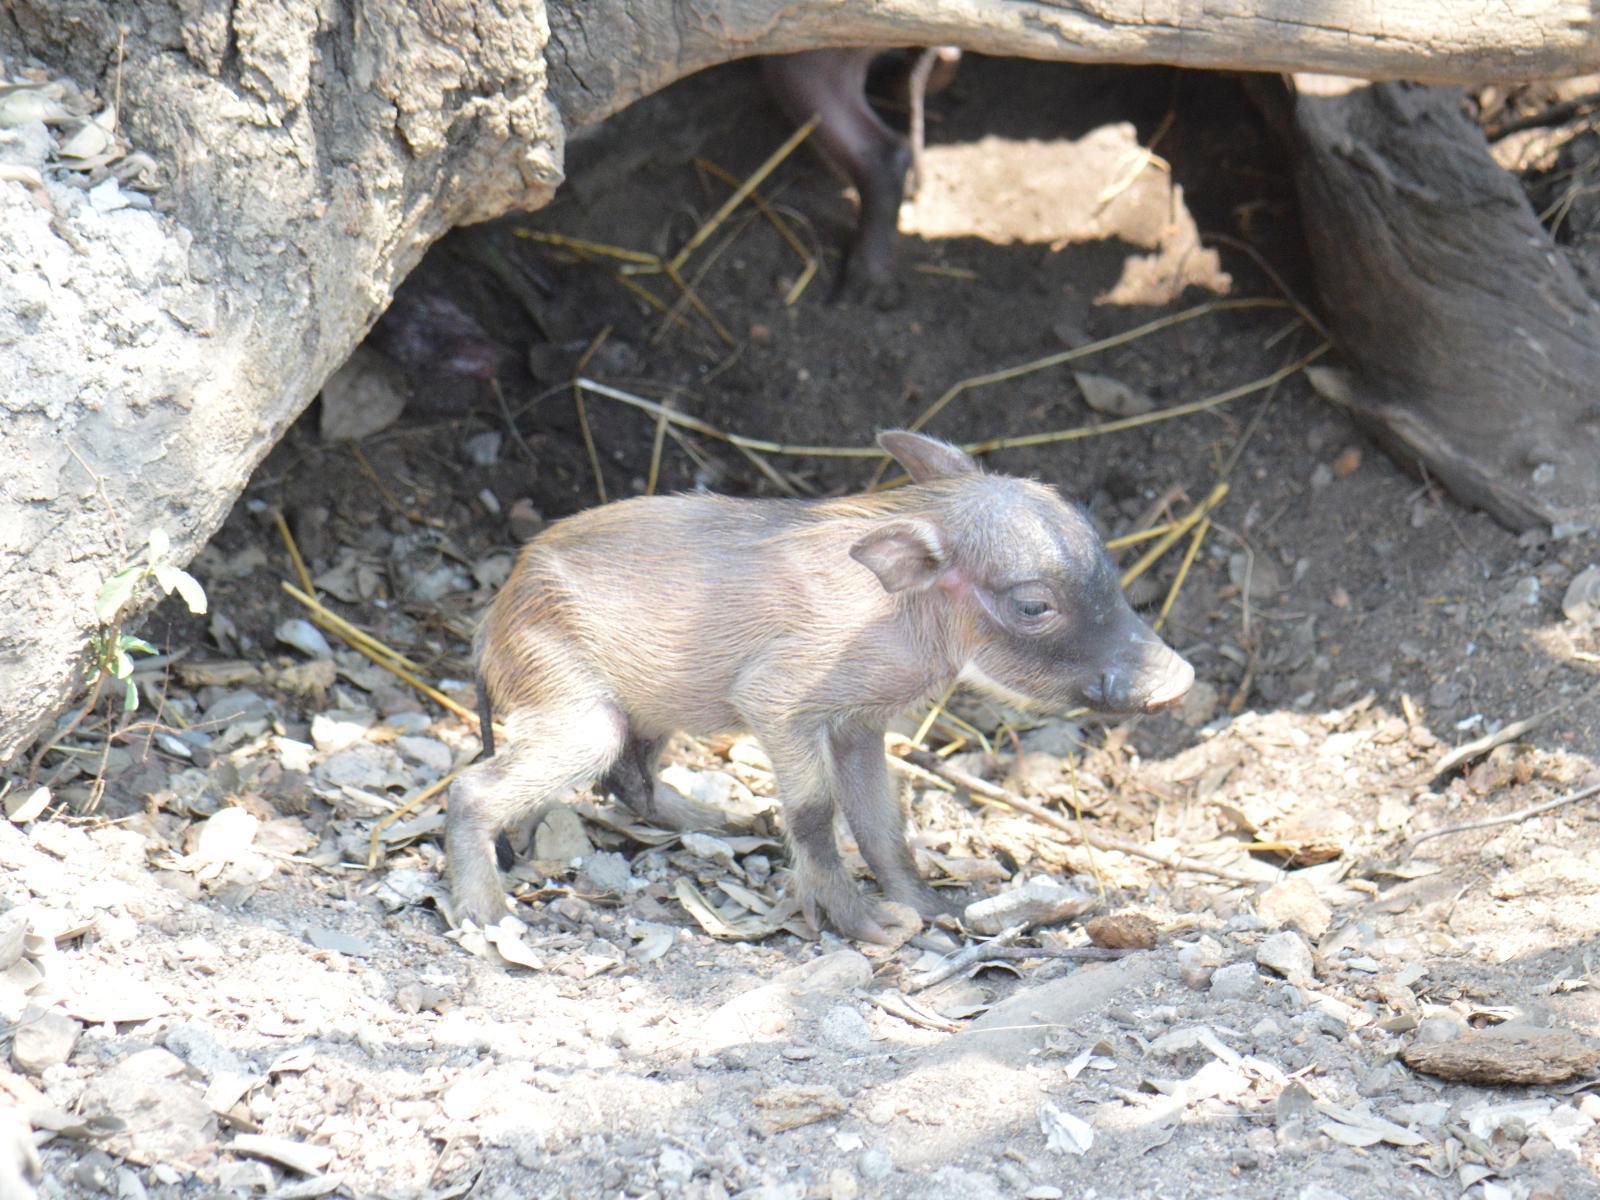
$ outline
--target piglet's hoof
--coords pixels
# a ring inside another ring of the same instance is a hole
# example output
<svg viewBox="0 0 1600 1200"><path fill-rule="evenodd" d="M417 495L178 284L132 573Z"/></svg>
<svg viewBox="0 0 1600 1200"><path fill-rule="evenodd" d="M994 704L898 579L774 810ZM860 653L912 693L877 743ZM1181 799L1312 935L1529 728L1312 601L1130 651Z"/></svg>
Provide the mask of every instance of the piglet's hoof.
<svg viewBox="0 0 1600 1200"><path fill-rule="evenodd" d="M826 919L820 922L814 905L804 904L807 918L815 928L828 927L847 939L884 947L887 951L897 948L923 929L923 920L912 906L893 901L873 902L858 893L850 900L825 907Z"/></svg>
<svg viewBox="0 0 1600 1200"><path fill-rule="evenodd" d="M892 269L876 270L862 268L852 259L830 295L830 303L853 305L890 313L904 307L908 298L908 289Z"/></svg>

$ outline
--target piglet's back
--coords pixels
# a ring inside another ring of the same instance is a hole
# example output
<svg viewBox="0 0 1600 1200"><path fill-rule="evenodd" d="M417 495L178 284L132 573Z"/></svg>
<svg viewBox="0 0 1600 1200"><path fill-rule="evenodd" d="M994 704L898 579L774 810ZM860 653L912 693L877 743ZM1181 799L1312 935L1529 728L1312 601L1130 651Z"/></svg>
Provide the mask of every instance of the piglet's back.
<svg viewBox="0 0 1600 1200"><path fill-rule="evenodd" d="M882 609L884 598L872 575L848 557L854 534L873 518L866 513L839 514L831 504L702 496L640 497L592 509L557 523L523 549L515 571L487 616L481 652L482 669L498 707L532 698L506 694L520 687L538 688L547 671L590 670L646 728L710 731L740 724L727 701L741 667L777 639L826 642L830 614Z"/></svg>

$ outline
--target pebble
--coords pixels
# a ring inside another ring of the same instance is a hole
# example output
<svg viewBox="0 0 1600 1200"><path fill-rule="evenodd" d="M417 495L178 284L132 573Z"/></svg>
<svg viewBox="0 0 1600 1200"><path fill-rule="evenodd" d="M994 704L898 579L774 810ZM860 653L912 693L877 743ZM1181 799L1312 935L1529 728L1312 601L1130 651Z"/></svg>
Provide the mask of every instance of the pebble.
<svg viewBox="0 0 1600 1200"><path fill-rule="evenodd" d="M637 884L627 859L619 853L611 851L597 851L587 855L583 860L578 879L584 891L593 895L626 896Z"/></svg>
<svg viewBox="0 0 1600 1200"><path fill-rule="evenodd" d="M82 1028L80 1024L58 1009L51 1009L24 1015L13 1034L12 1061L19 1070L30 1075L41 1075L47 1068L66 1063L74 1048Z"/></svg>
<svg viewBox="0 0 1600 1200"><path fill-rule="evenodd" d="M1295 929L1310 940L1320 940L1331 926L1333 916L1331 908L1316 892L1313 886L1304 879L1291 876L1270 886L1257 902L1257 911L1270 927Z"/></svg>
<svg viewBox="0 0 1600 1200"><path fill-rule="evenodd" d="M595 851L587 835L582 820L577 813L568 808L558 807L548 814L535 832L534 845L534 858L539 861L567 863L585 858Z"/></svg>
<svg viewBox="0 0 1600 1200"><path fill-rule="evenodd" d="M1196 679L1189 691L1180 702L1176 711L1179 720L1188 728L1199 728L1211 722L1216 716L1220 703L1220 695L1217 689L1207 681Z"/></svg>
<svg viewBox="0 0 1600 1200"><path fill-rule="evenodd" d="M1221 999L1244 999L1252 996L1259 990L1260 980L1256 965L1246 962L1239 962L1219 968L1211 975L1211 993Z"/></svg>
<svg viewBox="0 0 1600 1200"><path fill-rule="evenodd" d="M1021 886L968 905L963 915L963 924L980 935L993 936L1012 926L1020 924L1029 926L1057 924L1069 920L1090 908L1097 900L1095 893L1075 885L1064 885L1051 878L1042 876L1031 879Z"/></svg>
<svg viewBox="0 0 1600 1200"><path fill-rule="evenodd" d="M1414 1041L1430 1044L1438 1044L1454 1040L1462 1031L1462 1025L1456 1018L1449 1016L1431 1016L1422 1020L1418 1025L1414 1035Z"/></svg>
<svg viewBox="0 0 1600 1200"><path fill-rule="evenodd" d="M823 1041L838 1049L846 1051L858 1051L871 1047L873 1040L871 1029L863 1015L852 1005L840 1004L827 1009L818 1024L818 1034Z"/></svg>
<svg viewBox="0 0 1600 1200"><path fill-rule="evenodd" d="M934 1172L929 1179L929 1186L926 1194L956 1200L1003 1200L1005 1193L1001 1183L994 1175L954 1166L945 1166Z"/></svg>
<svg viewBox="0 0 1600 1200"><path fill-rule="evenodd" d="M1256 950L1256 963L1290 980L1310 979L1315 977L1312 952L1302 936L1294 931L1285 931L1266 938Z"/></svg>
<svg viewBox="0 0 1600 1200"><path fill-rule="evenodd" d="M376 714L368 708L318 713L313 718L311 728L312 741L316 748L326 754L344 750L360 741L368 730L376 721Z"/></svg>
<svg viewBox="0 0 1600 1200"><path fill-rule="evenodd" d="M290 646L313 659L330 659L334 656L332 647L320 630L308 620L296 617L284 620L276 627L274 634L278 641Z"/></svg>
<svg viewBox="0 0 1600 1200"><path fill-rule="evenodd" d="M255 719L266 716L269 711L268 702L257 693L247 690L227 691L207 705L203 715L204 723L211 726L224 725L237 721Z"/></svg>
<svg viewBox="0 0 1600 1200"><path fill-rule="evenodd" d="M893 1160L889 1152L881 1148L869 1148L861 1152L856 1164L858 1174L868 1184L881 1184L894 1172Z"/></svg>
<svg viewBox="0 0 1600 1200"><path fill-rule="evenodd" d="M441 773L448 771L454 762L453 753L448 746L434 738L415 736L401 736L394 739L394 747L404 758Z"/></svg>
<svg viewBox="0 0 1600 1200"><path fill-rule="evenodd" d="M1576 624L1589 624L1600 620L1600 565L1592 565L1579 572L1569 583L1562 600L1562 610L1567 619Z"/></svg>

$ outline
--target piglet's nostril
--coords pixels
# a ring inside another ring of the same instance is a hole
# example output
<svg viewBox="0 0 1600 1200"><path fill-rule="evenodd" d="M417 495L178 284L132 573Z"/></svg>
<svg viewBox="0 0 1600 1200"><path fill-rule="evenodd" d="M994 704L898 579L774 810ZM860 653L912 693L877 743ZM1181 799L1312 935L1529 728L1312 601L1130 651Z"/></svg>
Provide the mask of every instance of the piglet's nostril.
<svg viewBox="0 0 1600 1200"><path fill-rule="evenodd" d="M1129 681L1125 673L1112 669L1104 672L1092 686L1092 702L1110 711L1117 711L1126 707L1130 697Z"/></svg>

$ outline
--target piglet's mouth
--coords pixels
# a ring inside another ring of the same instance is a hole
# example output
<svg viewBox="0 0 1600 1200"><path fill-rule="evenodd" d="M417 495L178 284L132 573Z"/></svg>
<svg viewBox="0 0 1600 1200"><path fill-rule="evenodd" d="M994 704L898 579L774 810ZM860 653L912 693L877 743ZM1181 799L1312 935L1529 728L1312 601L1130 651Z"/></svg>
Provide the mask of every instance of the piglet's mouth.
<svg viewBox="0 0 1600 1200"><path fill-rule="evenodd" d="M1192 665L1174 653L1164 672L1144 698L1142 709L1147 712L1153 712L1175 705L1187 695L1194 681L1195 673Z"/></svg>

